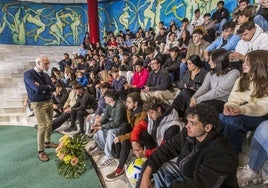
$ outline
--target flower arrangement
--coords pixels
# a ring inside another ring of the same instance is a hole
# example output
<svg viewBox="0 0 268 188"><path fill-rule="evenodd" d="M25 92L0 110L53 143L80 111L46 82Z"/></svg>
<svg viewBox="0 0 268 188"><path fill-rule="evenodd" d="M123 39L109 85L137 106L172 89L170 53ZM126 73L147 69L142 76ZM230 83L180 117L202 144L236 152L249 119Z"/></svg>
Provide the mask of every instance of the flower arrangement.
<svg viewBox="0 0 268 188"><path fill-rule="evenodd" d="M83 174L86 169L86 156L84 147L88 142L88 138L86 135L76 134L72 137L65 135L59 139L59 145L56 149L56 155L58 159L58 171L60 175L66 178L71 179L76 178L82 174Z"/></svg>

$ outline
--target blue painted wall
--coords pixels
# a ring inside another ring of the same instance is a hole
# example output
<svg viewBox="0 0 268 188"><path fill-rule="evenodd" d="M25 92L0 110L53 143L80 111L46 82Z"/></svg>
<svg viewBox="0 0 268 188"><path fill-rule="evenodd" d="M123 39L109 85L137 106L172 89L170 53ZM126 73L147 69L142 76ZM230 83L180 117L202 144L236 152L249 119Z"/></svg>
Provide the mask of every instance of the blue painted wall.
<svg viewBox="0 0 268 188"><path fill-rule="evenodd" d="M43 4L36 3L6 0L1 0L0 5L0 43L5 44L40 45L80 45L83 39L84 34L87 30L87 4ZM135 33L139 27L147 29L150 27L156 28L159 21L164 21L165 25L169 25L170 20L174 20L180 27L180 21L185 17L191 19L195 9L199 8L202 14L213 11L216 7L218 0L131 0L116 0L99 3L99 14L100 36L109 31L113 31L117 33L121 30L125 31L127 27ZM225 5L232 13L238 2L231 0L225 0Z"/></svg>
<svg viewBox="0 0 268 188"><path fill-rule="evenodd" d="M87 4L63 4L65 5L57 4L43 4L28 2L22 2L6 0L2 0L0 3L0 43L5 44L37 45L77 45L81 44L85 33L87 30Z"/></svg>

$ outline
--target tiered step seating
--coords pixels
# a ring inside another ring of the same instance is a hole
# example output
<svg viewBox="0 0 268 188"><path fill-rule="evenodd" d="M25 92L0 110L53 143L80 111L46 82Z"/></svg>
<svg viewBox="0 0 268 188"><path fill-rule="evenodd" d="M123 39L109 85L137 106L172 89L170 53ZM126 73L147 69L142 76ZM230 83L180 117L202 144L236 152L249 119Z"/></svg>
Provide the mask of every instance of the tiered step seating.
<svg viewBox="0 0 268 188"><path fill-rule="evenodd" d="M71 55L73 51L78 50L78 47L63 47L41 46L30 46L8 45L0 45L0 110L0 125L10 125L33 126L35 123L35 117L27 117L26 109L23 105L23 101L26 95L26 92L23 80L23 73L27 70L32 68L35 64L35 59L39 54L43 54L48 56L51 62L50 68L54 66L58 66L56 63L63 59L63 53L67 52Z"/></svg>

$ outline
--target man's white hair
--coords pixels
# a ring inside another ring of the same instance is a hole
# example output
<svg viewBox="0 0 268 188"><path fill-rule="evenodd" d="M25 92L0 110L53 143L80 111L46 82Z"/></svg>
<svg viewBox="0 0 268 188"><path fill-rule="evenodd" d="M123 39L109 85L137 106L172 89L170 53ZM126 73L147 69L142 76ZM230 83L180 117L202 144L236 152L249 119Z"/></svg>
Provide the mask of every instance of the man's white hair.
<svg viewBox="0 0 268 188"><path fill-rule="evenodd" d="M48 61L48 57L45 55L39 55L36 59L35 61L37 65L38 63L39 62L42 60L47 59Z"/></svg>

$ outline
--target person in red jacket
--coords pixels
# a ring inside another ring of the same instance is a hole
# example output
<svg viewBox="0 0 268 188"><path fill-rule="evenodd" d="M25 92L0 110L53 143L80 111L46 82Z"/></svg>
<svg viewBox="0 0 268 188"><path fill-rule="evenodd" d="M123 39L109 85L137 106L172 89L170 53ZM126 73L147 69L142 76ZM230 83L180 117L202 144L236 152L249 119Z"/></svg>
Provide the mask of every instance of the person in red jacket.
<svg viewBox="0 0 268 188"><path fill-rule="evenodd" d="M164 142L180 132L181 125L176 110L162 100L156 97L152 97L145 101L143 105L143 109L147 114L147 120L141 121L134 127L131 136L132 149L136 156L141 158L145 157L147 158Z"/></svg>

